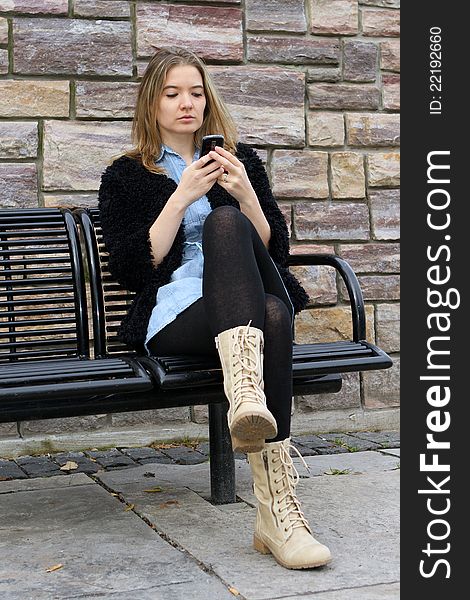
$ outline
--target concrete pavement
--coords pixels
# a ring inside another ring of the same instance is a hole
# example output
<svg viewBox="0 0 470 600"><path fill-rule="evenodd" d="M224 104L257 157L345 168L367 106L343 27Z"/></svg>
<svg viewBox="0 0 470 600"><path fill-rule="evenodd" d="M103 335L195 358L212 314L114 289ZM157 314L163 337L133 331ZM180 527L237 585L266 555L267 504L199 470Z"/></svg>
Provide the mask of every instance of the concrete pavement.
<svg viewBox="0 0 470 600"><path fill-rule="evenodd" d="M146 464L96 472L18 480L0 481L0 598L7 600L97 599L142 600L222 600L229 598L252 600L386 600L399 598L399 449L380 449L303 457L311 468L310 477L296 457L294 462L301 477L297 489L304 511L317 538L329 546L334 560L324 567L301 571L287 570L276 563L271 555L261 555L252 548L252 539L256 500L252 492L249 464L243 459L236 460L238 503L214 507L210 502L209 463L189 464Z"/></svg>

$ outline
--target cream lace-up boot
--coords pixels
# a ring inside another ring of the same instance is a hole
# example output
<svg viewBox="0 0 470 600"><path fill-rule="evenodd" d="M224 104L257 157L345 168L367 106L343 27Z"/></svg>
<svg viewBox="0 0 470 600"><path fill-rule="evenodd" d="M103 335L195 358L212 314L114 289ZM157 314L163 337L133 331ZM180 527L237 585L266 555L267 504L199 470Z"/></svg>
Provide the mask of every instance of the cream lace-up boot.
<svg viewBox="0 0 470 600"><path fill-rule="evenodd" d="M251 319L247 325L239 326L221 332L214 340L219 354L224 376L224 391L230 405L227 416L232 440L232 449L244 452L256 452L262 449L265 439L274 437L278 434L276 420L266 406L266 398L264 392L263 369L263 358L264 340L263 331L251 326Z"/></svg>
<svg viewBox="0 0 470 600"><path fill-rule="evenodd" d="M290 442L290 438L281 441L266 443L263 449L259 452L247 454L254 481L254 492L259 502L257 511L254 538L254 548L264 554L272 553L277 562L286 568L299 569L321 566L329 562L332 557L329 549L314 538L313 533L300 507L300 503L295 494L295 489L299 478L288 449L293 448L301 458L304 465L309 469L299 452Z"/></svg>

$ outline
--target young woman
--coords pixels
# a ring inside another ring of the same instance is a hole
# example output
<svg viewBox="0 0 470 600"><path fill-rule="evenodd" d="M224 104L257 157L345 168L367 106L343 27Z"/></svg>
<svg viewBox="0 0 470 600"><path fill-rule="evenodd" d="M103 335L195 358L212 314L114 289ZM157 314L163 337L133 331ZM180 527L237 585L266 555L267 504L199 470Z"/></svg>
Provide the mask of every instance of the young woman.
<svg viewBox="0 0 470 600"><path fill-rule="evenodd" d="M292 388L292 348L294 315L308 304L308 295L286 266L289 250L287 224L271 192L267 174L255 150L237 140L236 127L202 60L191 52L175 46L159 50L150 61L140 85L133 124L134 149L113 162L103 174L99 195L101 223L111 272L124 287L137 293L119 329L119 338L138 351L156 355L187 354L219 356L223 372L225 393L229 402L228 420L234 449L247 453L254 480L254 491L259 502L254 539L255 549L272 555L286 568L307 568L326 564L331 558L329 549L314 538L294 490L299 477L290 455L290 427ZM201 139L207 134L222 134L226 143L200 158Z"/></svg>

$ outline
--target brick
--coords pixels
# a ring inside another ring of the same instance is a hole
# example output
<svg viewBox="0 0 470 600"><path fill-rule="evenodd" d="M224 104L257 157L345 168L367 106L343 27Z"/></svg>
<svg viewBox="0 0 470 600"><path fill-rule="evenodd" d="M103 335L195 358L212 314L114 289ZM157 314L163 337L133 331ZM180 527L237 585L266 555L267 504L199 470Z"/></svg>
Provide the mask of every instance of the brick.
<svg viewBox="0 0 470 600"><path fill-rule="evenodd" d="M308 144L311 146L319 146L334 147L344 145L345 138L344 121L343 115L329 112L308 111L307 115L308 123Z"/></svg>
<svg viewBox="0 0 470 600"><path fill-rule="evenodd" d="M141 448L125 448L121 449L121 452L133 459L135 461L139 461L143 459L157 458L161 456L160 452L150 447L145 447Z"/></svg>
<svg viewBox="0 0 470 600"><path fill-rule="evenodd" d="M186 465L193 464L198 464L206 461L207 457L201 453L188 447L184 446L178 446L180 447L168 448L162 448L161 452L169 457L178 464L182 464Z"/></svg>
<svg viewBox="0 0 470 600"><path fill-rule="evenodd" d="M76 117L99 118L118 118L133 117L137 98L138 84L131 82L105 82L77 81L76 86Z"/></svg>
<svg viewBox="0 0 470 600"><path fill-rule="evenodd" d="M20 74L98 75L117 76L132 76L132 60L131 27L129 22L74 19L36 18L16 18L13 24L14 54L14 72Z"/></svg>
<svg viewBox="0 0 470 600"><path fill-rule="evenodd" d="M380 98L380 91L378 87L372 85L362 84L341 84L316 83L308 85L308 90L309 108L314 109L357 110L367 109L374 110L379 108Z"/></svg>
<svg viewBox="0 0 470 600"><path fill-rule="evenodd" d="M17 423L15 422L8 422L6 423L0 423L0 439L4 439L4 438L12 436L14 437L18 437L18 430Z"/></svg>
<svg viewBox="0 0 470 600"><path fill-rule="evenodd" d="M43 196L44 200L44 207L66 207L71 208L75 207L96 208L98 204L97 193L93 194L83 194L65 195L67 194L57 195L47 194Z"/></svg>
<svg viewBox="0 0 470 600"><path fill-rule="evenodd" d="M364 8L362 11L362 24L363 34L366 36L377 36L390 37L394 36L398 37L400 34L400 12L396 10L369 8Z"/></svg>
<svg viewBox="0 0 470 600"><path fill-rule="evenodd" d="M69 461L77 463L77 468L69 471L65 471L65 473L84 473L89 474L98 472L100 468L98 463L92 461L85 456L83 452L69 452L65 453L52 454L53 460L60 465L60 467L64 466Z"/></svg>
<svg viewBox="0 0 470 600"><path fill-rule="evenodd" d="M378 46L374 43L353 40L344 42L343 61L343 76L345 81L366 82L375 82L377 73Z"/></svg>
<svg viewBox="0 0 470 600"><path fill-rule="evenodd" d="M394 240L400 238L400 190L369 190L369 196L371 211L371 221L373 236L374 239L383 240Z"/></svg>
<svg viewBox="0 0 470 600"><path fill-rule="evenodd" d="M370 187L398 187L400 183L400 154L397 152L389 152L381 153L368 154L367 158L368 172L368 182Z"/></svg>
<svg viewBox="0 0 470 600"><path fill-rule="evenodd" d="M188 422L190 418L189 407L184 406L154 410L134 411L136 412L112 413L112 425L116 427L140 425L176 423L184 423Z"/></svg>
<svg viewBox="0 0 470 600"><path fill-rule="evenodd" d="M347 143L351 146L400 146L400 116L397 114L386 114L382 113L362 114L352 113L346 115L346 121Z"/></svg>
<svg viewBox="0 0 470 600"><path fill-rule="evenodd" d="M378 346L388 353L400 351L400 304L384 304L378 304L376 308L376 320L377 342Z"/></svg>
<svg viewBox="0 0 470 600"><path fill-rule="evenodd" d="M81 17L89 17L104 18L108 17L119 18L130 18L130 1L114 0L74 0L74 4L73 8L74 12L74 16Z"/></svg>
<svg viewBox="0 0 470 600"><path fill-rule="evenodd" d="M305 141L305 118L304 113L305 73L279 67L225 66L210 66L209 70L221 95L225 100L229 110L236 123L241 140L251 145L303 145Z"/></svg>
<svg viewBox="0 0 470 600"><path fill-rule="evenodd" d="M305 150L274 150L272 164L272 172L273 192L276 197L285 197L328 198L328 191L327 171L328 167L328 156L326 152L321 152Z"/></svg>
<svg viewBox="0 0 470 600"><path fill-rule="evenodd" d="M374 6L388 8L400 8L400 0L359 0L359 5Z"/></svg>
<svg viewBox="0 0 470 600"><path fill-rule="evenodd" d="M333 198L337 199L348 198L365 198L365 180L363 156L353 152L338 152L331 155L331 189Z"/></svg>
<svg viewBox="0 0 470 600"><path fill-rule="evenodd" d="M105 451L86 451L85 454L96 461L99 465L106 469L111 469L135 466L136 462L131 458L122 453L117 448Z"/></svg>
<svg viewBox="0 0 470 600"><path fill-rule="evenodd" d="M400 297L400 279L399 275L358 275L358 279L362 290L363 296L365 301L388 300L398 300ZM347 299L347 293L346 288L341 281L340 288L340 292L343 299Z"/></svg>
<svg viewBox="0 0 470 600"><path fill-rule="evenodd" d="M295 330L295 336L296 342L301 344L343 341L348 341L352 340L352 323L351 310L349 306L337 306L335 307L305 309L296 317ZM366 326L367 340L375 344L374 309L372 305L365 305L366 319Z"/></svg>
<svg viewBox="0 0 470 600"><path fill-rule="evenodd" d="M382 78L383 96L383 108L387 110L393 110L398 111L400 108L400 76L392 74L383 74Z"/></svg>
<svg viewBox="0 0 470 600"><path fill-rule="evenodd" d="M366 204L361 202L345 202L336 203L322 202L299 202L294 205L294 231L298 240L338 240L369 239L369 216Z"/></svg>
<svg viewBox="0 0 470 600"><path fill-rule="evenodd" d="M0 208L29 208L38 206L37 173L35 164L31 164L23 163L19 164L11 163L0 164Z"/></svg>
<svg viewBox="0 0 470 600"><path fill-rule="evenodd" d="M341 73L339 67L311 67L307 69L307 82L337 82L341 80Z"/></svg>
<svg viewBox="0 0 470 600"><path fill-rule="evenodd" d="M10 460L4 460L0 459L0 481L10 480L15 479L23 479L28 478L26 474L14 461Z"/></svg>
<svg viewBox="0 0 470 600"><path fill-rule="evenodd" d="M327 266L293 266L289 269L300 281L311 299L311 306L319 306L336 304L337 300L337 294L335 270Z"/></svg>
<svg viewBox="0 0 470 600"><path fill-rule="evenodd" d="M380 42L381 57L380 68L384 70L400 72L400 40L390 39L392 40L388 40Z"/></svg>
<svg viewBox="0 0 470 600"><path fill-rule="evenodd" d="M130 123L106 122L46 121L44 125L44 163L43 174L44 190L60 189L65 190L91 190L99 188L101 174L112 158L131 146L130 141Z"/></svg>
<svg viewBox="0 0 470 600"><path fill-rule="evenodd" d="M68 0L0 0L0 12L11 12L25 14L45 14L66 15L68 12Z"/></svg>
<svg viewBox="0 0 470 600"><path fill-rule="evenodd" d="M43 456L34 457L32 456L25 456L15 459L17 463L26 474L30 477L47 477L57 475L65 475L65 472L60 470L59 466L52 461L49 457Z"/></svg>
<svg viewBox="0 0 470 600"><path fill-rule="evenodd" d="M351 433L351 435L358 438L363 439L369 440L374 442L385 448L400 448L400 432L392 430L390 431L377 431L355 432Z"/></svg>
<svg viewBox="0 0 470 600"><path fill-rule="evenodd" d="M21 429L23 433L46 433L50 434L55 433L61 433L77 431L91 431L103 428L107 425L107 419L106 415L89 415L91 416L70 417L64 418L44 419L29 421L23 421L21 424Z"/></svg>
<svg viewBox="0 0 470 600"><path fill-rule="evenodd" d="M69 114L69 83L66 81L38 81L16 80L0 80L0 117L67 117Z"/></svg>
<svg viewBox="0 0 470 600"><path fill-rule="evenodd" d="M310 27L310 32L316 34L329 34L352 35L358 33L358 9L357 0L310 0L310 12L311 16Z"/></svg>
<svg viewBox="0 0 470 600"><path fill-rule="evenodd" d="M209 422L208 409L207 405L195 405L190 407L190 411L191 421L195 423L206 424Z"/></svg>
<svg viewBox="0 0 470 600"><path fill-rule="evenodd" d="M5 121L0 123L0 158L29 158L37 156L38 142L37 122L25 122Z"/></svg>
<svg viewBox="0 0 470 600"><path fill-rule="evenodd" d="M367 273L371 272L382 273L398 273L400 270L400 248L398 243L374 243L360 244L340 244L338 254L348 262L356 273Z"/></svg>
<svg viewBox="0 0 470 600"><path fill-rule="evenodd" d="M289 36L274 36L250 35L247 40L247 52L248 60L252 62L265 62L299 64L327 64L338 65L340 58L340 46L338 40L324 39L313 39L297 38Z"/></svg>
<svg viewBox="0 0 470 600"><path fill-rule="evenodd" d="M391 368L383 370L369 371L363 373L364 404L366 408L388 408L400 405L400 356L391 356L394 364Z"/></svg>
<svg viewBox="0 0 470 600"><path fill-rule="evenodd" d="M7 44L8 42L8 21L5 17L0 17L0 44ZM0 1L0 7L1 5L1 0Z"/></svg>
<svg viewBox="0 0 470 600"><path fill-rule="evenodd" d="M0 48L0 74L7 74L9 69L9 65L8 50L6 49Z"/></svg>
<svg viewBox="0 0 470 600"><path fill-rule="evenodd" d="M375 450L380 447L378 444L370 440L362 439L340 432L336 433L322 433L321 437L328 441L337 445L345 447L349 451L358 451Z"/></svg>
<svg viewBox="0 0 470 600"><path fill-rule="evenodd" d="M297 436L292 440L295 440L297 444L314 450L319 454L326 454L343 453L347 452L347 449L336 445L332 442L325 440L322 433L319 435L309 435ZM320 396L315 396L316 398Z"/></svg>
<svg viewBox="0 0 470 600"><path fill-rule="evenodd" d="M340 391L336 393L308 395L300 395L296 397L296 405L300 412L309 413L321 410L335 410L361 406L360 383L359 373L344 373L342 387Z"/></svg>
<svg viewBox="0 0 470 600"><path fill-rule="evenodd" d="M136 12L136 22L137 52L138 56L150 56L154 54L155 48L174 44L176 39L179 46L188 47L204 60L233 61L243 62L242 12L240 8L230 7L225 7L146 3L137 3Z"/></svg>
<svg viewBox="0 0 470 600"><path fill-rule="evenodd" d="M269 9L266 5L265 0L245 0L246 24L247 31L281 31L303 33L307 32L307 25L304 0L269 0Z"/></svg>

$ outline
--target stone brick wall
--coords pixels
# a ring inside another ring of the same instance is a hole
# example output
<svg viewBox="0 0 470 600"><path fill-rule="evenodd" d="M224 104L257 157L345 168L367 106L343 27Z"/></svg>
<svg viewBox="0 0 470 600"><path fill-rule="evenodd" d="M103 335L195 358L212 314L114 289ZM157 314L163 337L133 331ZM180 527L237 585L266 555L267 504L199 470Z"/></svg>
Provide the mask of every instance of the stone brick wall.
<svg viewBox="0 0 470 600"><path fill-rule="evenodd" d="M367 305L368 337L394 356L393 370L347 376L341 394L297 399L296 420L317 409L364 411L372 414L398 406L399 335L399 0L174 0L170 1L80 0L0 0L0 207L95 205L100 174L111 157L129 146L129 134L137 86L154 46L177 44L191 48L204 58L238 125L241 140L257 148L266 165L274 191L290 227L292 252L335 252L349 261L359 277ZM296 338L299 342L346 339L351 336L350 313L343 288L330 268L299 267L294 269L312 296L313 304L296 318ZM23 433L126 426L130 423L205 420L203 407L133 415L117 415L21 424Z"/></svg>

